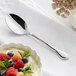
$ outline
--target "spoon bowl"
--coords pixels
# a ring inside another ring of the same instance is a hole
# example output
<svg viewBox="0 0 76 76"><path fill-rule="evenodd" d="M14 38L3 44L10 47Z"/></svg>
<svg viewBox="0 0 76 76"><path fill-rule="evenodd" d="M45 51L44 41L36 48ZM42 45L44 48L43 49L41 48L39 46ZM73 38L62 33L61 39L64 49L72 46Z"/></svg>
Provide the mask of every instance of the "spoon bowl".
<svg viewBox="0 0 76 76"><path fill-rule="evenodd" d="M23 35L23 34L27 34L28 32L26 23L22 19L17 16L15 14L10 14L9 16L6 16L6 21L9 28L16 34ZM17 19L19 20L18 23L14 20L14 18L12 18L13 16L16 16ZM22 26L20 26L20 23ZM12 17L11 16L12 16ZM18 18L19 18L19 19ZM23 26L24 25L24 26ZM26 26L25 26L26 25Z"/></svg>

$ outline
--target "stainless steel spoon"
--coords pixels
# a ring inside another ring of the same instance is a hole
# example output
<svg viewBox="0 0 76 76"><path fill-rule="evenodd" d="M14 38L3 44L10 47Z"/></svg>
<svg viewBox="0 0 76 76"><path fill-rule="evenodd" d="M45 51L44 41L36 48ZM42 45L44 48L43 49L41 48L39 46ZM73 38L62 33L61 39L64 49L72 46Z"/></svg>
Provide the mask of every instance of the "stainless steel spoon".
<svg viewBox="0 0 76 76"><path fill-rule="evenodd" d="M6 16L6 20L7 24L9 27L14 33L22 35L22 34L29 35L37 39L45 44L56 52L60 57L60 58L64 59L68 59L69 57L66 53L60 50L58 50L44 41L35 35L29 32L27 28L27 24L26 23L22 18L15 14L9 14L9 16Z"/></svg>

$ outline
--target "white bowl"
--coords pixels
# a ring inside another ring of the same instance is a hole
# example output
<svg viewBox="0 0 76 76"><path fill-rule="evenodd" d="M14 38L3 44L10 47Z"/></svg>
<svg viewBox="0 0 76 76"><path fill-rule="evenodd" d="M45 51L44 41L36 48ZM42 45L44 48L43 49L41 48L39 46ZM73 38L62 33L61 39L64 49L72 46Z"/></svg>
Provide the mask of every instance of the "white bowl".
<svg viewBox="0 0 76 76"><path fill-rule="evenodd" d="M31 67L33 68L33 72L35 72L31 75L34 76L39 76L41 69L41 65L40 58L35 51L30 48L31 47L25 46L21 44L9 43L11 44L7 44L0 46L0 53L4 53L7 51L13 48L16 49L23 51L27 51L26 50L30 53L31 58L32 57L34 61L32 61L33 63L30 63ZM34 65L36 64L37 66ZM31 76L30 74L29 76ZM4 51L5 51L5 52L4 52ZM35 62L35 63L34 63L34 62Z"/></svg>

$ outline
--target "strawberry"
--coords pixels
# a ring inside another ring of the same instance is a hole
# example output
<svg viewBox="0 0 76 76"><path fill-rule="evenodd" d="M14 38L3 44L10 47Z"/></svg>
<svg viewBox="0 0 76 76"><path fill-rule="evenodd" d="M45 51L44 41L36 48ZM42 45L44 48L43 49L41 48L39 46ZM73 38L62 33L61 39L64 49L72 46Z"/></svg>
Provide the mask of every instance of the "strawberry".
<svg viewBox="0 0 76 76"><path fill-rule="evenodd" d="M17 69L25 67L24 66L24 64L22 60L18 59L17 62L14 63L14 67Z"/></svg>
<svg viewBox="0 0 76 76"><path fill-rule="evenodd" d="M4 57L3 59L4 56L7 60L10 60L10 56L6 54L0 53L0 61L4 61Z"/></svg>
<svg viewBox="0 0 76 76"><path fill-rule="evenodd" d="M6 71L6 76L16 76L16 72L14 68L15 67L11 67L7 69L9 70Z"/></svg>

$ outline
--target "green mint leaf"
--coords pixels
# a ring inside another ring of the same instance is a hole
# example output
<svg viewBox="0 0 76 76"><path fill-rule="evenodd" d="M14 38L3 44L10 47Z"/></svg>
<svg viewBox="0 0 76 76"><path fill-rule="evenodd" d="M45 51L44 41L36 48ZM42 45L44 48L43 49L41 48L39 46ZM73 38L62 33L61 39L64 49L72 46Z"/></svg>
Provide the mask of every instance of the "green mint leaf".
<svg viewBox="0 0 76 76"><path fill-rule="evenodd" d="M3 56L4 60L4 65L7 67L5 68L9 68L10 65L8 60L4 57Z"/></svg>
<svg viewBox="0 0 76 76"><path fill-rule="evenodd" d="M24 69L24 73L33 73L30 69L29 71L30 66L29 66Z"/></svg>
<svg viewBox="0 0 76 76"><path fill-rule="evenodd" d="M1 71L1 75L7 71L5 69Z"/></svg>
<svg viewBox="0 0 76 76"><path fill-rule="evenodd" d="M21 56L22 57L23 57L21 52L19 50L18 52Z"/></svg>
<svg viewBox="0 0 76 76"><path fill-rule="evenodd" d="M6 72L6 71L9 67L9 63L7 59L4 57L3 56L4 60L4 64L1 60L0 64L0 68L3 68L2 72L1 70L1 75Z"/></svg>
<svg viewBox="0 0 76 76"><path fill-rule="evenodd" d="M30 55L28 51L24 51L23 56L24 57L29 57Z"/></svg>
<svg viewBox="0 0 76 76"><path fill-rule="evenodd" d="M34 73L30 70L26 70L28 71L24 71L24 73Z"/></svg>
<svg viewBox="0 0 76 76"><path fill-rule="evenodd" d="M30 55L28 51L24 51L24 53L22 53L19 51L17 52L21 55L22 59L24 57L29 57Z"/></svg>
<svg viewBox="0 0 76 76"><path fill-rule="evenodd" d="M29 70L30 66L29 66L24 69L25 71Z"/></svg>
<svg viewBox="0 0 76 76"><path fill-rule="evenodd" d="M6 68L6 67L2 61L0 63L0 68Z"/></svg>

